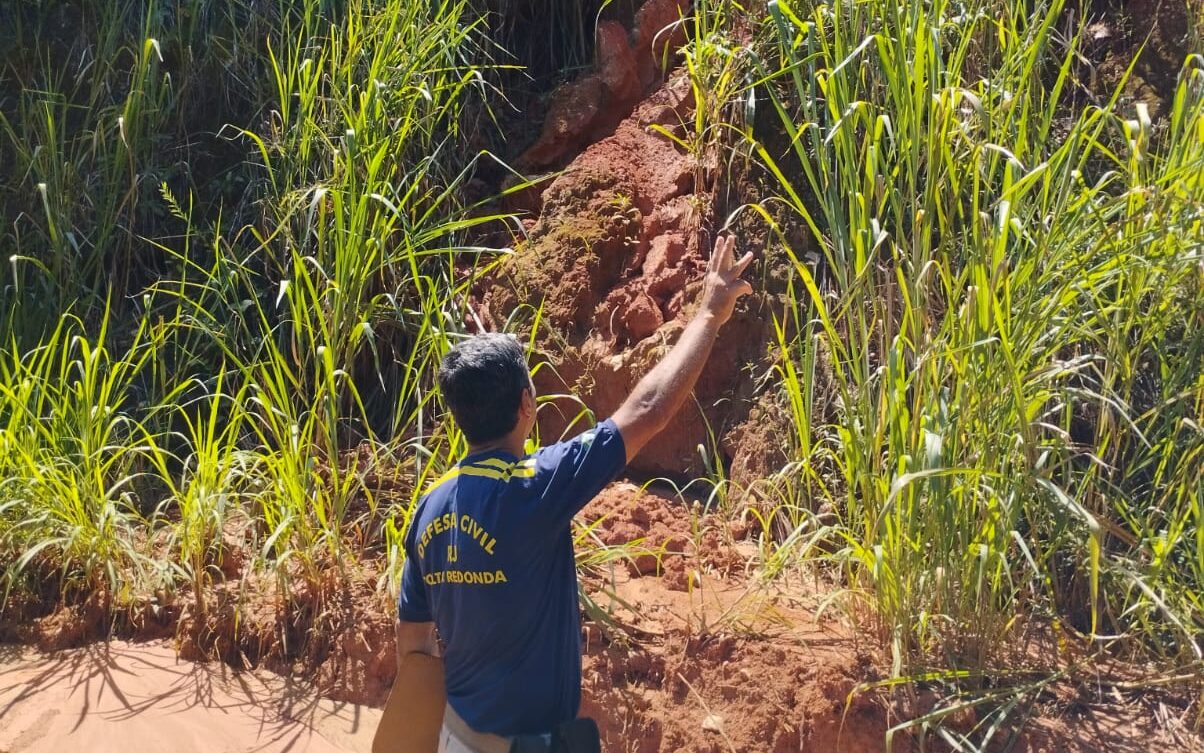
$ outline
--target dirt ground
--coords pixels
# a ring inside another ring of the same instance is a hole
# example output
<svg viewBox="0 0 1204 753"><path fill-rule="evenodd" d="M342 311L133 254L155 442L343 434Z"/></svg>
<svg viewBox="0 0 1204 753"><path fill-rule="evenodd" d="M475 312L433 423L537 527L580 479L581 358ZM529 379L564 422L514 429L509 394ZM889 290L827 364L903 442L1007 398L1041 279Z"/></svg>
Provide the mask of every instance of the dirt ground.
<svg viewBox="0 0 1204 753"><path fill-rule="evenodd" d="M706 514L692 498L620 481L610 487L581 514L582 530L592 531L583 583L591 605L584 627L583 712L598 720L608 752L781 753L792 751L867 753L887 752L886 730L936 703L935 690L916 703L863 688L888 676L886 660L864 633L852 630L823 578L777 580L765 586L747 566L758 547L748 530L724 513ZM100 751L251 751L366 751L392 678L394 661L390 606L362 595L356 587L350 614L328 623L322 637L287 661L261 645L270 635L283 635L288 622L239 628L213 621L206 643L182 623L175 638L102 643L103 623L80 632L81 609L63 609L32 623L24 645L0 645L0 753L34 753L85 748ZM1079 682L1054 686L1031 706L1029 722L1011 750L1029 753L1204 751L1194 726L1191 698L1169 693ZM918 736L900 730L890 751L920 751ZM981 720L971 713L949 723L948 728L968 734ZM385 566L381 563L362 574L366 590ZM929 734L926 750L952 750ZM267 594L264 613L284 614ZM195 662L178 656L183 654L226 659ZM46 651L29 643L75 647Z"/></svg>
<svg viewBox="0 0 1204 753"><path fill-rule="evenodd" d="M869 695L851 695L859 683L875 678L871 657L833 614L818 618L818 604L813 586L800 583L761 585L745 569L757 545L743 538L747 532L723 515L706 515L689 499L618 482L587 507L583 514L605 544L618 546L636 539L660 558L644 555L622 560L623 566L586 578L595 601L621 626L608 631L605 620L597 619L587 627L583 712L600 719L607 750L641 753L660 751L882 751L888 712Z"/></svg>
<svg viewBox="0 0 1204 753"><path fill-rule="evenodd" d="M594 529L605 544L632 542L661 553L659 563L638 555L586 580L596 602L609 608L622 629L608 631L604 620L595 620L586 627L585 712L601 720L607 751L650 753L654 751L728 752L845 751L860 753L956 750L936 734L921 735L919 729L899 730L888 748L886 730L934 709L942 701L937 688L924 689L917 697L868 689L889 676L888 660L866 635L851 628L831 583L820 577L763 583L744 567L755 555L754 534L722 513L707 515L678 495L618 482L583 511L583 522L599 521ZM1190 695L1108 684L1108 680L1138 678L1141 668L1118 664L1094 677L1074 677L1034 695L1000 726L1014 726L1013 734L997 733L987 750L1002 750L1008 741L1018 753L1084 753L1100 751L1204 751ZM950 716L943 724L949 734L982 740L991 706ZM1050 651L1046 674L1059 667Z"/></svg>
<svg viewBox="0 0 1204 753"><path fill-rule="evenodd" d="M201 664L180 660L171 641L136 643L115 641L47 654L30 647L0 645L0 753L59 753L70 750L85 750L97 753L135 753L157 751L184 753L285 753L333 753L368 750L380 713L376 709L320 699L302 678L287 678L267 672L236 672L221 663Z"/></svg>

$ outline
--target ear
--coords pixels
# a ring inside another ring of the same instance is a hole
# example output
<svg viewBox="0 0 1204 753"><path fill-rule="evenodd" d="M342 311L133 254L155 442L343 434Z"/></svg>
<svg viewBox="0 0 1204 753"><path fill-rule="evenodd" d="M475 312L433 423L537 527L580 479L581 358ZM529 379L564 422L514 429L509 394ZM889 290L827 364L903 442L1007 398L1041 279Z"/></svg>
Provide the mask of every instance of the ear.
<svg viewBox="0 0 1204 753"><path fill-rule="evenodd" d="M528 389L523 391L520 401L520 413L523 417L527 418L534 417L536 410L536 402L533 390Z"/></svg>

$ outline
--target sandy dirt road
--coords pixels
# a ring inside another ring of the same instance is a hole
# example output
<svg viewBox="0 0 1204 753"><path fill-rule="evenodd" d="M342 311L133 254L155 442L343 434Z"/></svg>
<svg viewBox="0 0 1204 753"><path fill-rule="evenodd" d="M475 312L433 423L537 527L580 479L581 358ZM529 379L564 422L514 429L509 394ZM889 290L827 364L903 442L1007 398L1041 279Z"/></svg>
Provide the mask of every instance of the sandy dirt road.
<svg viewBox="0 0 1204 753"><path fill-rule="evenodd" d="M49 654L19 646L0 646L0 753L46 753L79 750L100 753L356 753L368 750L380 715L379 710L317 698L304 682L264 672L236 672L221 664L198 664L179 660L168 643L133 644L115 641Z"/></svg>

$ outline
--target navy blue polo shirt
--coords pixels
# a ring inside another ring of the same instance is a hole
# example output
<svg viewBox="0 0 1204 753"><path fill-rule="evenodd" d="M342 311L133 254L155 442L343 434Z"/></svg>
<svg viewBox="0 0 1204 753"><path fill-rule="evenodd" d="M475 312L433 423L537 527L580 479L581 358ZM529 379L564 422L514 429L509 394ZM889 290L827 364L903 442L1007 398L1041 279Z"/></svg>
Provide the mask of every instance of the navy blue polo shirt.
<svg viewBox="0 0 1204 753"><path fill-rule="evenodd" d="M500 450L469 455L434 484L421 499L405 539L406 554L399 605L400 620L411 622L434 621L443 642L447 698L451 706L474 730L506 736L542 733L576 717L580 702L581 666L580 624L575 563L570 526L573 516L623 469L626 460L624 443L613 421L607 420L573 439L540 450L522 459Z"/></svg>

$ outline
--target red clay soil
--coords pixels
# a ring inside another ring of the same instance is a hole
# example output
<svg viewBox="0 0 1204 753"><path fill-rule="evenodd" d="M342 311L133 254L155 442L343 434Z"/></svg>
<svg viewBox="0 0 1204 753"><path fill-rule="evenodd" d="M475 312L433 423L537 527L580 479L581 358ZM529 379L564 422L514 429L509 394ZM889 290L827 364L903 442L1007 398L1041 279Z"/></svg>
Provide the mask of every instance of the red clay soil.
<svg viewBox="0 0 1204 753"><path fill-rule="evenodd" d="M742 540L747 531L722 516L704 514L697 502L619 482L611 486L582 512L582 518L603 545L617 547L636 540L641 544L624 568L586 579L593 601L612 611L613 626L599 620L587 625L583 712L600 720L606 750L639 753L659 751L883 751L887 714L869 695L849 696L859 682L873 678L871 661L858 650L850 634L834 622L818 622L813 610L800 609L799 599L751 582L745 568L755 552L755 544Z"/></svg>
<svg viewBox="0 0 1204 753"><path fill-rule="evenodd" d="M536 388L543 394L577 394L599 417L613 413L643 374L662 357L688 321L709 253L711 197L695 191L696 163L656 127L679 133L692 105L689 82L678 75L659 88L607 137L587 148L541 193L537 219L526 240L479 291L478 312L487 326L496 328L523 304L542 308L541 346L547 362L535 370ZM695 390L697 401L684 407L665 430L631 465L634 472L694 477L704 470L698 446L711 447L711 436L719 437L747 417L753 388L752 366L765 358L769 324L746 304L724 328L714 350L724 355L710 360ZM558 437L581 411L577 401L557 400L540 411L540 429L545 441Z"/></svg>
<svg viewBox="0 0 1204 753"><path fill-rule="evenodd" d="M679 72L665 81L663 73L684 37L680 20L687 0L648 0L636 13L631 31L611 20L598 24L595 70L553 92L540 138L516 162L528 173L568 165L549 182L511 196L508 209L529 214L527 235L496 273L477 287L474 299L477 316L489 329L499 329L516 311L541 309L540 349L545 362L535 369L536 388L544 395L576 395L600 417L613 412L643 374L661 358L689 318L709 253L713 198L699 187L700 165L672 137L684 137L693 106L691 83ZM745 419L753 389L749 366L765 359L768 331L764 319L750 313L748 303L725 328L715 349L725 357L712 359L696 388L697 403L684 407L657 441L644 450L631 466L636 473L693 478L705 468L699 445L714 455L714 440ZM557 439L582 411L577 400L557 399L540 410L540 430L545 441ZM726 443L720 442L725 461L737 452Z"/></svg>
<svg viewBox="0 0 1204 753"><path fill-rule="evenodd" d="M846 711L846 701L856 686L860 667L848 664L849 655L830 650L830 643L845 640L820 633L780 635L773 642L720 631L692 637L680 634L640 647L608 645L591 646L585 660L586 679L583 712L600 720L606 751L653 753L657 751L770 751L777 753L802 750L875 752L885 750L884 735L887 727L884 713L868 695L855 696ZM910 743L905 739L895 750L908 751Z"/></svg>
<svg viewBox="0 0 1204 753"><path fill-rule="evenodd" d="M575 395L600 418L614 411L640 378L664 355L690 318L713 239L715 198L702 183L706 169L674 139L686 139L694 105L690 81L680 70L664 80L662 71L684 36L679 20L686 0L649 0L637 11L631 31L610 20L598 26L595 70L553 92L540 139L516 161L528 171L565 166L539 187L511 195L507 209L527 213L527 235L495 273L478 285L473 298L477 315L488 329L499 329L517 312L541 309L542 323L537 335L543 362L535 371L536 388L544 395ZM695 391L695 396L630 466L635 474L695 478L718 461L732 466L733 479L742 485L781 467L787 457L782 436L766 437L757 427L780 425L780 410L772 399L761 399L757 421L749 421L758 376L766 373L772 319L764 310L769 296L746 299L724 328ZM579 416L582 404L566 397L542 407L539 424L544 441L557 439ZM742 236L749 250L759 251L765 239Z"/></svg>
<svg viewBox="0 0 1204 753"><path fill-rule="evenodd" d="M688 11L689 0L648 0L636 11L630 31L616 20L601 20L596 29L594 70L563 84L552 92L539 139L516 160L517 167L526 171L559 167L575 156L587 145L609 136L640 100L663 81L663 71L671 61L672 53L685 42L682 15Z"/></svg>
<svg viewBox="0 0 1204 753"><path fill-rule="evenodd" d="M819 602L831 586L784 580L762 585L751 568L758 544L727 514L706 514L695 500L617 482L586 508L579 521L594 543L579 547L589 565L582 580L592 606L584 626L583 711L599 721L607 751L766 752L805 751L876 753L884 751L887 728L933 706L934 694L918 706L904 699L855 689L887 677L882 655L832 609L820 616ZM194 616L194 605L181 596L175 623L118 624L121 636L138 639L175 636L173 644L183 659L219 659L233 668L275 669L334 701L381 706L395 674L394 607L376 588L388 564L376 559L320 589L301 589L282 599L272 581L247 572L207 593L208 615L202 620ZM1040 699L1014 750L1035 753L1202 751L1190 697L1111 681L1140 673L1108 672L1099 679L1059 685ZM92 600L26 623L16 637L49 650L84 645L105 636L112 619L102 605ZM895 736L893 751L916 750L917 739L901 732ZM972 714L946 725L966 732L978 719ZM949 750L929 736L927 750ZM233 607L241 598L242 616L236 619Z"/></svg>
<svg viewBox="0 0 1204 753"><path fill-rule="evenodd" d="M644 490L632 483L620 482L609 487L606 492L590 503L581 514L596 538L603 546L618 547L637 541L642 542L638 552L623 562L631 576L660 576L666 588L678 591L688 591L693 574L706 573L727 577L742 574L750 558L750 552L738 550L735 540L746 535L745 527L737 523L728 524L701 512L700 501L692 500L690 506L682 499Z"/></svg>

